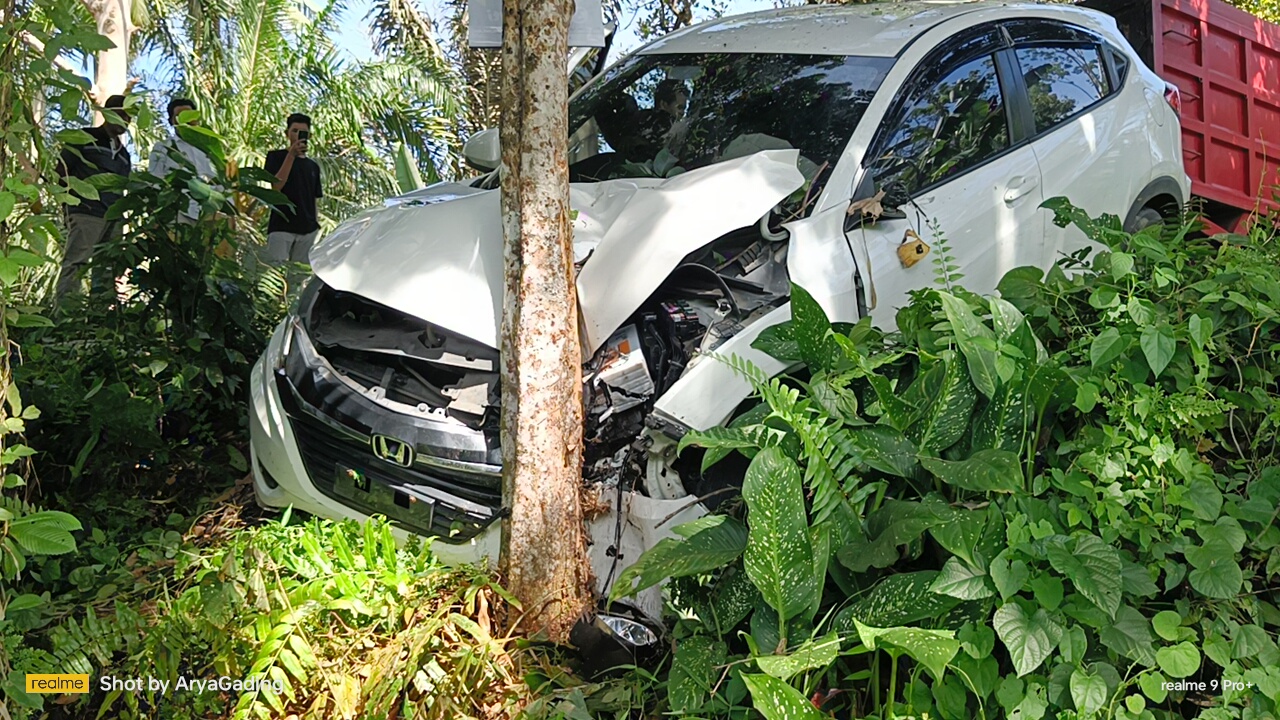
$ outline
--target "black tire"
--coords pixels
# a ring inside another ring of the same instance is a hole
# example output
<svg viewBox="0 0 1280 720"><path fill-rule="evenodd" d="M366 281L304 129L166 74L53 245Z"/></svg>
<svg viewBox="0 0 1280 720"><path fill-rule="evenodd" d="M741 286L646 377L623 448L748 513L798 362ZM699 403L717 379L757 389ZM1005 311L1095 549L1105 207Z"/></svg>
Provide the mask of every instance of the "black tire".
<svg viewBox="0 0 1280 720"><path fill-rule="evenodd" d="M1143 207L1134 217L1131 225L1130 232L1136 233L1150 226L1164 224L1167 218L1160 211L1153 207Z"/></svg>

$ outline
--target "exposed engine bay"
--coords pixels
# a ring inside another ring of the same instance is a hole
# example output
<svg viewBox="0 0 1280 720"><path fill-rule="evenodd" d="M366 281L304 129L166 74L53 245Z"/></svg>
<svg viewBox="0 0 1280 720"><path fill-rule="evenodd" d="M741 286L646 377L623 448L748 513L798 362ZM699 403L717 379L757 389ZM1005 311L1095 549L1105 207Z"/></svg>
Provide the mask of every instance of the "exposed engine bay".
<svg viewBox="0 0 1280 720"><path fill-rule="evenodd" d="M693 364L764 314L785 302L789 291L784 234L755 226L733 231L684 258L675 270L584 365L584 479L643 491L644 429L654 401L668 391ZM391 410L408 415L452 422L484 436L483 446L497 449L501 391L497 350L370 300L315 282L299 304L303 327L316 351L353 390ZM500 461L500 453L490 453L490 461ZM419 454L432 452L432 448L418 448Z"/></svg>
<svg viewBox="0 0 1280 720"><path fill-rule="evenodd" d="M629 489L635 488L647 443L643 431L655 400L668 391L694 363L707 361L702 355L713 351L748 325L786 300L790 288L785 266L786 244L767 239L755 227L733 231L685 259L658 289L584 366L585 439L584 478L601 482L618 481ZM668 494L640 484L639 489L657 497ZM692 492L695 488L685 487L682 494Z"/></svg>

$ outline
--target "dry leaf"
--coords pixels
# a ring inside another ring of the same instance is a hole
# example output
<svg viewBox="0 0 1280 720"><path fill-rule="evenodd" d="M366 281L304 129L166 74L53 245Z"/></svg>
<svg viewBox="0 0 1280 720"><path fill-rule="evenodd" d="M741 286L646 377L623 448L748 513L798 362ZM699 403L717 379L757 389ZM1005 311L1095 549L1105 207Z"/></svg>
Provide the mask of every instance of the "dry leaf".
<svg viewBox="0 0 1280 720"><path fill-rule="evenodd" d="M861 214L863 216L870 216L874 219L878 219L885 211L881 202L885 194L883 188L873 196L869 198L851 202L847 211L847 215Z"/></svg>

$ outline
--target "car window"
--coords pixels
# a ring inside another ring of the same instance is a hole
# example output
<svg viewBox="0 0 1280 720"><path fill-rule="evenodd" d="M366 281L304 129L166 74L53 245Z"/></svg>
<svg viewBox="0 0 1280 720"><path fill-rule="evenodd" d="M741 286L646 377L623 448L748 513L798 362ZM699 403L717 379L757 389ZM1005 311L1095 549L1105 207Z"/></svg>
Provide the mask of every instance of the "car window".
<svg viewBox="0 0 1280 720"><path fill-rule="evenodd" d="M1098 45L1018 47L1014 52L1029 95L1037 132L1043 132L1074 116L1110 93L1110 83Z"/></svg>
<svg viewBox="0 0 1280 720"><path fill-rule="evenodd" d="M984 55L961 63L930 82L928 71L908 90L901 108L888 127L887 140L880 144L872 164L881 188L898 181L909 195L934 185L980 163L1009 147L1010 135L994 55Z"/></svg>
<svg viewBox="0 0 1280 720"><path fill-rule="evenodd" d="M770 53L694 53L636 55L615 66L573 98L569 105L571 181L586 182L625 177L664 177L768 149L799 149L798 167L811 184L833 167L894 60L890 58Z"/></svg>
<svg viewBox="0 0 1280 720"><path fill-rule="evenodd" d="M1108 46L1110 54L1113 71L1113 91L1117 90L1124 85L1127 76L1129 65L1129 60L1125 53L1116 48Z"/></svg>

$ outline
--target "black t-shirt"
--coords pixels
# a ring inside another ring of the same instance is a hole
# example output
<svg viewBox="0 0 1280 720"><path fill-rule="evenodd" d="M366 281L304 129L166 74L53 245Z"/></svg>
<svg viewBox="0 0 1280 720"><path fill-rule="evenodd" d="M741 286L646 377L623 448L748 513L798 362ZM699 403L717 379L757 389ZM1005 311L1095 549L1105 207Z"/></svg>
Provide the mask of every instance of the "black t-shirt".
<svg viewBox="0 0 1280 720"><path fill-rule="evenodd" d="M278 206L273 208L269 221L268 232L286 232L300 234L311 233L319 228L316 209L316 200L323 197L319 165L309 158L295 157L288 177L281 191L293 203L294 207ZM274 174L282 167L287 155L287 150L274 150L267 153L265 167L267 172Z"/></svg>
<svg viewBox="0 0 1280 720"><path fill-rule="evenodd" d="M103 127L83 128L94 139L89 143L76 146L75 151L69 148L62 150L59 170L62 175L85 180L94 175L108 173L127 177L130 173L132 162L130 153L119 139L113 141ZM100 191L98 199L89 199L72 192L80 201L80 205L68 206L67 211L73 214L84 214L100 217L105 216L107 210L121 195L117 192Z"/></svg>

